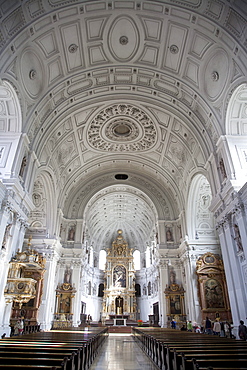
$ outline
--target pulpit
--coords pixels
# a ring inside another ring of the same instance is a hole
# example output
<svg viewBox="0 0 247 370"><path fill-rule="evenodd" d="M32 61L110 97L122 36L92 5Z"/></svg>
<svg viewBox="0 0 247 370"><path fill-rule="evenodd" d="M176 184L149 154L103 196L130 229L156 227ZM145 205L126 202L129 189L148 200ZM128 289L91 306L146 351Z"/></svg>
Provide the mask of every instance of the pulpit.
<svg viewBox="0 0 247 370"><path fill-rule="evenodd" d="M14 326L19 317L22 317L26 325L37 325L38 321L38 311L40 306L43 287L43 277L45 270L45 260L41 254L30 248L31 244L31 239L29 239L28 249L22 252L18 251L14 257L12 257L9 267L7 282L5 288L4 294L6 302L12 302L12 309L10 321L10 325Z"/></svg>

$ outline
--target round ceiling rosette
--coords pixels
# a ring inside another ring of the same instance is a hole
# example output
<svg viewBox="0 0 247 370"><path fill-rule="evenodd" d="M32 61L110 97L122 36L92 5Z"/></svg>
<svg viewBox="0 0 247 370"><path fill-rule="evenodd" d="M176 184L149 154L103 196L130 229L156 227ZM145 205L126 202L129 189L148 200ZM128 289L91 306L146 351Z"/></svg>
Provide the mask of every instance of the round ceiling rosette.
<svg viewBox="0 0 247 370"><path fill-rule="evenodd" d="M157 138L157 133L155 125L153 121L149 115L138 107L130 104L116 104L107 107L102 110L93 118L88 127L88 144L94 149L105 151L143 151L150 150L156 144Z"/></svg>

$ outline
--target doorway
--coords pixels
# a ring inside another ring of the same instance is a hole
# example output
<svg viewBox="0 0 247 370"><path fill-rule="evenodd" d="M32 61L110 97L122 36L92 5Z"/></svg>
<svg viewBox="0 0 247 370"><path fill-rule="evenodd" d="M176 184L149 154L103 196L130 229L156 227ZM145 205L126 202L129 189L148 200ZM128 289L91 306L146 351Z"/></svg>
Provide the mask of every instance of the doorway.
<svg viewBox="0 0 247 370"><path fill-rule="evenodd" d="M157 302L153 304L153 308L154 322L154 326L158 326L159 324L159 303Z"/></svg>

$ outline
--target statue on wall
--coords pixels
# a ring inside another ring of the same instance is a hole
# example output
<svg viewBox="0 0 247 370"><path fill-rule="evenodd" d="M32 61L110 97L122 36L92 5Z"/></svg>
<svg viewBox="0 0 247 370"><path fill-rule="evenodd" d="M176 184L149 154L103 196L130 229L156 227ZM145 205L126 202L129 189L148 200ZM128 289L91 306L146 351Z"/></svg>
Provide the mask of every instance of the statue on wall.
<svg viewBox="0 0 247 370"><path fill-rule="evenodd" d="M75 226L73 225L69 228L68 237L68 241L74 241L75 239Z"/></svg>
<svg viewBox="0 0 247 370"><path fill-rule="evenodd" d="M67 268L65 271L64 278L64 282L70 284L71 282L71 270Z"/></svg>
<svg viewBox="0 0 247 370"><path fill-rule="evenodd" d="M168 228L166 232L166 241L169 242L173 242L174 241L172 232L171 228Z"/></svg>
<svg viewBox="0 0 247 370"><path fill-rule="evenodd" d="M22 161L21 166L19 173L19 176L22 177L23 177L25 169L27 164L27 160L26 156L24 156Z"/></svg>
<svg viewBox="0 0 247 370"><path fill-rule="evenodd" d="M235 236L234 241L235 239L238 249L238 251L243 251L243 247L240 233L239 228L237 224L234 224L234 230Z"/></svg>
<svg viewBox="0 0 247 370"><path fill-rule="evenodd" d="M6 227L4 236L2 244L2 249L6 249L6 245L9 237L10 235L10 230L12 226L12 224L8 224Z"/></svg>
<svg viewBox="0 0 247 370"><path fill-rule="evenodd" d="M224 163L223 159L221 158L219 162L219 166L223 179L226 179L227 177L227 176Z"/></svg>
<svg viewBox="0 0 247 370"><path fill-rule="evenodd" d="M36 206L34 207L39 207L41 204L41 198L40 194L36 193L33 193L33 197L32 195L34 205Z"/></svg>
<svg viewBox="0 0 247 370"><path fill-rule="evenodd" d="M170 272L170 282L171 284L175 284L176 282L176 274L174 270L172 269Z"/></svg>

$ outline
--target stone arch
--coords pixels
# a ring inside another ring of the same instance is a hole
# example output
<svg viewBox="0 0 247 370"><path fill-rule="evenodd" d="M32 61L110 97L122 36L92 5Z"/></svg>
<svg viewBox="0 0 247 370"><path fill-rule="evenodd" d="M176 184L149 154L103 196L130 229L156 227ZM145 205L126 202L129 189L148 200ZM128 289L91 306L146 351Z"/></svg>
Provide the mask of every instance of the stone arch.
<svg viewBox="0 0 247 370"><path fill-rule="evenodd" d="M6 178L13 176L14 168L19 160L15 160L21 135L22 125L21 110L19 100L15 91L11 84L7 81L1 81L0 84L0 160L1 174Z"/></svg>
<svg viewBox="0 0 247 370"><path fill-rule="evenodd" d="M247 181L247 173L246 169L247 157L247 85L246 83L237 87L233 93L230 99L228 106L226 117L226 135L227 147L229 151L228 156L228 166L231 172L231 178L235 180L234 187L237 189L241 188Z"/></svg>
<svg viewBox="0 0 247 370"><path fill-rule="evenodd" d="M192 180L189 192L187 207L187 225L188 235L189 239L194 240L215 240L216 236L215 231L215 226L213 214L209 208L211 203L212 197L211 188L209 183L205 176L201 174L197 174Z"/></svg>
<svg viewBox="0 0 247 370"><path fill-rule="evenodd" d="M236 88L231 97L229 101L228 106L226 117L226 135L247 135L247 84L242 84Z"/></svg>
<svg viewBox="0 0 247 370"><path fill-rule="evenodd" d="M5 80L0 83L0 123L1 121L0 128L0 132L5 133L9 132L16 133L21 133L22 129L21 109L19 100L17 95L14 89L10 83Z"/></svg>

